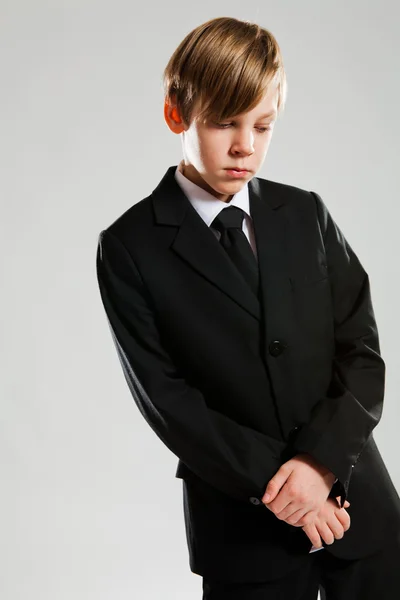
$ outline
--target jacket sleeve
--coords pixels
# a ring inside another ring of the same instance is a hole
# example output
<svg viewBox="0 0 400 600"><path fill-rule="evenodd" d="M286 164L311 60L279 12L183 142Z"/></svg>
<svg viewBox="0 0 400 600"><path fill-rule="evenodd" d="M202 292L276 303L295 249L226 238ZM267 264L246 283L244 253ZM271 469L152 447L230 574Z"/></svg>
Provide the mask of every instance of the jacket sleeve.
<svg viewBox="0 0 400 600"><path fill-rule="evenodd" d="M338 479L331 491L331 496L341 496L341 506L346 499L353 469L372 431L380 420L382 414L385 383L385 364L381 356L378 335L371 298L369 277L341 231L332 218L327 208L318 194L311 192L316 202L318 218L325 245L328 271L331 288L335 337L335 355L333 363L331 384L326 395L315 405L310 421L300 427L293 444L297 452L308 452L333 472Z"/></svg>
<svg viewBox="0 0 400 600"><path fill-rule="evenodd" d="M116 235L109 230L103 230L99 235L96 260L96 268L101 297L107 317L108 323L124 375L134 400L144 418L164 444L196 474L205 481L225 493L240 500L255 502L254 498L261 498L270 479L281 466L280 456L286 443L241 424L207 406L206 399L200 391L185 381L185 374L174 364L158 331L151 297L129 252Z"/></svg>

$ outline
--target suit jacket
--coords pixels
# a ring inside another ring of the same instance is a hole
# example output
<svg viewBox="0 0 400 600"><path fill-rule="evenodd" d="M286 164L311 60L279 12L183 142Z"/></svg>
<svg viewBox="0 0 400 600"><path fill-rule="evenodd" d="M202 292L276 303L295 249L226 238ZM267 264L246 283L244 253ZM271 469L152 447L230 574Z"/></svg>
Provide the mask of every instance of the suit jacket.
<svg viewBox="0 0 400 600"><path fill-rule="evenodd" d="M101 296L125 378L140 412L164 444L179 458L175 477L183 479L184 513L191 571L204 576L228 581L263 580L283 574L307 560L311 544L303 530L280 520L260 502L268 482L283 463L299 452L308 452L339 477L332 492L350 500L351 527L344 536L323 550L343 558L359 558L373 553L400 532L400 501L372 434L382 415L385 373L371 299L368 275L318 194L254 176L249 182L250 208L254 226L260 275L261 302L252 294L215 236L194 209L176 181L172 165L150 195L133 205L98 235L97 274Z"/></svg>

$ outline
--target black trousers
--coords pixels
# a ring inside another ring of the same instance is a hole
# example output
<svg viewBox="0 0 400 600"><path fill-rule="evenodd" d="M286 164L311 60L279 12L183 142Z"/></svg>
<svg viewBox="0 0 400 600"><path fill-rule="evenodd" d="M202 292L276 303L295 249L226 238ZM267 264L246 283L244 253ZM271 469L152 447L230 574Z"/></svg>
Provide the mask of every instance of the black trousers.
<svg viewBox="0 0 400 600"><path fill-rule="evenodd" d="M203 600L317 600L319 590L321 595L321 600L393 600L400 597L400 541L391 542L381 551L375 554L359 560L350 560L338 559L324 549L311 554L307 567L294 571L284 578L270 581L253 583L227 583L208 580L203 577Z"/></svg>

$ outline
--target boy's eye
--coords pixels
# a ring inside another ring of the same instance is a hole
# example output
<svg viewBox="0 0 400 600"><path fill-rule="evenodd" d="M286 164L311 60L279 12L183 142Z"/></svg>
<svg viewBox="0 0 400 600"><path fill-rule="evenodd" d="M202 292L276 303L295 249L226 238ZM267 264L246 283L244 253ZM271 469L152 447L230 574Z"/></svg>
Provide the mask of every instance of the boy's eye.
<svg viewBox="0 0 400 600"><path fill-rule="evenodd" d="M225 129L231 125L233 124L231 123L225 123L227 124L219 123L215 122L215 125L220 128ZM271 126L270 125L267 127L256 127L257 130L261 132L263 132L271 130Z"/></svg>

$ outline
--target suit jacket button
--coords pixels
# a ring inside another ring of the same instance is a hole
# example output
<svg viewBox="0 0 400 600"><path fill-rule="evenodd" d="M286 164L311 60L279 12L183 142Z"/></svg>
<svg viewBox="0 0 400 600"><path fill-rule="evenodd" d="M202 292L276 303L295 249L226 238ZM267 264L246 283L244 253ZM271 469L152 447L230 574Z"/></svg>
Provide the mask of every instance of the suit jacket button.
<svg viewBox="0 0 400 600"><path fill-rule="evenodd" d="M257 499L259 498L254 497L250 497L249 499L252 504L257 505L261 504L261 500Z"/></svg>
<svg viewBox="0 0 400 600"><path fill-rule="evenodd" d="M276 357L280 355L284 350L285 349L285 345L280 341L279 340L275 340L269 344L269 351L272 356Z"/></svg>

